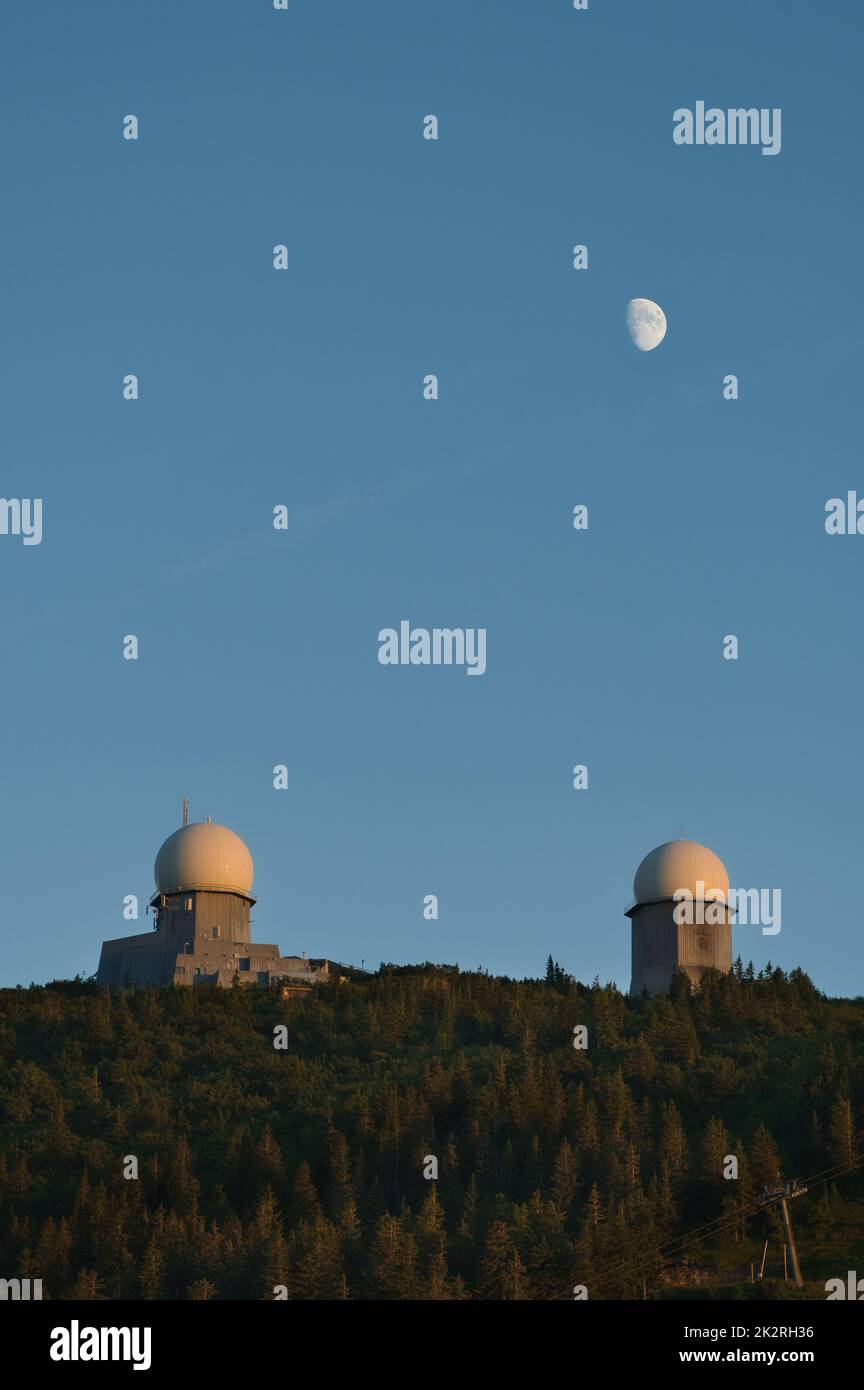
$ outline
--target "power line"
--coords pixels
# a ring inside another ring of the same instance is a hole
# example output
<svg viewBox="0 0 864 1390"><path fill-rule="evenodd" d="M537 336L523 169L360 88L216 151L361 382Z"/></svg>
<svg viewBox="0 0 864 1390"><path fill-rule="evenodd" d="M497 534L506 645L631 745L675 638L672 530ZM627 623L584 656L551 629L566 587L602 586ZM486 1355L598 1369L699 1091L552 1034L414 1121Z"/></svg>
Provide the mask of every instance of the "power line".
<svg viewBox="0 0 864 1390"><path fill-rule="evenodd" d="M677 1253L685 1246L706 1235L717 1235L722 1230L736 1225L765 1209L768 1204L757 1201L749 1209L745 1207L733 1215L716 1218L710 1222L668 1242L634 1261L624 1261L619 1267L614 1267L598 1280L593 1281L593 1287L599 1287L617 1277L618 1273L633 1265L638 1267L651 1262L659 1254L665 1255ZM859 1157L850 1165L844 1164L835 1165L818 1173L806 1181L806 1186L815 1187L831 1181L860 1166L863 1158Z"/></svg>
<svg viewBox="0 0 864 1390"><path fill-rule="evenodd" d="M592 1280L592 1288L600 1288L618 1278L620 1274L630 1269L638 1270L652 1263L657 1258L677 1253L696 1239L718 1234L723 1230L734 1226L763 1210L772 1203L757 1202L749 1209L745 1208L729 1216L722 1216L693 1229L682 1236L673 1238L641 1256L623 1261L619 1265L610 1267L597 1279ZM845 1162L820 1171L812 1177L805 1180L804 1185L810 1188L823 1185L854 1170L864 1162L864 1158L859 1154L851 1164ZM551 1301L572 1297L572 1291L568 1289L567 1293L555 1295Z"/></svg>

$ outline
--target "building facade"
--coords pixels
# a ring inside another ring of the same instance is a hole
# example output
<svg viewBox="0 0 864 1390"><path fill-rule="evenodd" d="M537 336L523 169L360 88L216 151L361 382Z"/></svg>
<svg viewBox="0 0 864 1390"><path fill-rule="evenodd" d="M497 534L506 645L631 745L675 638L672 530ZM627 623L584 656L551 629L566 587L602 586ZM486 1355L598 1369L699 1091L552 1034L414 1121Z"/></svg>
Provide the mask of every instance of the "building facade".
<svg viewBox="0 0 864 1390"><path fill-rule="evenodd" d="M214 984L228 987L235 981L266 986L277 981L299 986L313 985L330 977L330 962L282 955L277 945L253 942L251 935L254 867L251 854L242 839L226 827L208 822L186 824L166 839L157 856L154 871L156 890L149 904L154 914L154 929L148 932L103 942L96 983L113 987Z"/></svg>

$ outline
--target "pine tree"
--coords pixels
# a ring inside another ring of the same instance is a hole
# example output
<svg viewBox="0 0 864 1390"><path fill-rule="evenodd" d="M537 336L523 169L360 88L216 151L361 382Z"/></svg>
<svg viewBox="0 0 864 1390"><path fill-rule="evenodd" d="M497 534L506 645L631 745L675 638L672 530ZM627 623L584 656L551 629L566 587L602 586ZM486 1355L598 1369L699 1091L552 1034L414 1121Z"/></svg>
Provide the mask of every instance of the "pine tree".
<svg viewBox="0 0 864 1390"><path fill-rule="evenodd" d="M428 1269L423 1297L427 1301L447 1301L453 1297L450 1281L448 1275L447 1263L443 1248L441 1248L433 1256Z"/></svg>
<svg viewBox="0 0 864 1390"><path fill-rule="evenodd" d="M291 1225L303 1220L311 1223L321 1212L319 1197L313 1181L309 1164L305 1159L299 1165L295 1176L290 1207Z"/></svg>
<svg viewBox="0 0 864 1390"><path fill-rule="evenodd" d="M92 1269L80 1268L74 1281L65 1298L71 1301L80 1301L85 1302L100 1301L104 1298L101 1291L102 1281L98 1278L97 1271Z"/></svg>
<svg viewBox="0 0 864 1390"><path fill-rule="evenodd" d="M591 1187L585 1209L586 1222L596 1234L601 1222L605 1220L605 1215L599 1191L596 1182Z"/></svg>
<svg viewBox="0 0 864 1390"><path fill-rule="evenodd" d="M190 1286L187 1295L187 1299L191 1301L211 1301L217 1292L216 1286L207 1279L203 1278L195 1281Z"/></svg>
<svg viewBox="0 0 864 1390"><path fill-rule="evenodd" d="M277 1226L266 1239L263 1248L261 1276L261 1298L272 1300L276 1286L289 1286L289 1263L287 1245L281 1226Z"/></svg>
<svg viewBox="0 0 864 1390"><path fill-rule="evenodd" d="M330 1171L329 1177L330 1199L330 1213L339 1220L350 1204L353 1204L353 1183L351 1173L349 1148L344 1135L334 1129L330 1137L329 1159Z"/></svg>
<svg viewBox="0 0 864 1390"><path fill-rule="evenodd" d="M279 1190L284 1179L285 1171L281 1151L268 1124L264 1129L255 1147L253 1180L257 1188L268 1187Z"/></svg>
<svg viewBox="0 0 864 1390"><path fill-rule="evenodd" d="M750 1149L750 1166L754 1182L758 1188L775 1185L780 1177L780 1159L777 1146L764 1124L760 1122L754 1134Z"/></svg>
<svg viewBox="0 0 864 1390"><path fill-rule="evenodd" d="M453 1267L460 1270L472 1288L478 1277L480 1255L481 1251L480 1208L476 1174L472 1173L467 1186L457 1229L453 1252Z"/></svg>
<svg viewBox="0 0 864 1390"><path fill-rule="evenodd" d="M430 1181L426 1198L414 1224L418 1253L421 1265L426 1266L443 1247L446 1239L445 1228L445 1215L439 1201L435 1181Z"/></svg>
<svg viewBox="0 0 864 1390"><path fill-rule="evenodd" d="M728 1132L720 1119L713 1115L707 1122L700 1146L700 1165L702 1179L713 1187L721 1183L724 1176L724 1162L726 1155L730 1152Z"/></svg>
<svg viewBox="0 0 864 1390"><path fill-rule="evenodd" d="M515 1297L514 1276L518 1271L521 1277L521 1263L517 1265L518 1252L511 1238L506 1221L496 1220L491 1224L486 1241L481 1270L480 1290L485 1298L497 1300L511 1300Z"/></svg>
<svg viewBox="0 0 864 1390"><path fill-rule="evenodd" d="M35 1264L48 1290L64 1288L68 1280L68 1270L71 1247L71 1235L64 1218L58 1228L52 1217L48 1217L41 1229L35 1252Z"/></svg>
<svg viewBox="0 0 864 1390"><path fill-rule="evenodd" d="M678 1179L683 1177L686 1167L686 1138L680 1114L674 1102L670 1100L663 1103L661 1129L658 1150L661 1162L667 1165L671 1178Z"/></svg>
<svg viewBox="0 0 864 1390"><path fill-rule="evenodd" d="M829 1123L830 1147L830 1156L833 1164L841 1164L850 1169L856 1162L856 1138L853 1111L848 1096L837 1096L832 1104Z"/></svg>
<svg viewBox="0 0 864 1390"><path fill-rule="evenodd" d="M162 1287L164 1261L158 1240L155 1235L150 1240L142 1257L139 1279L141 1297L147 1301L159 1300Z"/></svg>
<svg viewBox="0 0 864 1390"><path fill-rule="evenodd" d="M281 1222L276 1198L271 1188L267 1186L264 1190L254 1212L252 1233L255 1244L263 1244L270 1240L277 1231L281 1231Z"/></svg>
<svg viewBox="0 0 864 1390"><path fill-rule="evenodd" d="M578 1179L578 1165L572 1148L568 1140L564 1138L559 1147L554 1164L552 1183L552 1198L566 1220L571 1210Z"/></svg>
<svg viewBox="0 0 864 1390"><path fill-rule="evenodd" d="M414 1299L417 1295L416 1266L416 1249L413 1234L404 1231L400 1219L386 1214L380 1218L373 1243L371 1259L375 1293L377 1297L392 1300Z"/></svg>

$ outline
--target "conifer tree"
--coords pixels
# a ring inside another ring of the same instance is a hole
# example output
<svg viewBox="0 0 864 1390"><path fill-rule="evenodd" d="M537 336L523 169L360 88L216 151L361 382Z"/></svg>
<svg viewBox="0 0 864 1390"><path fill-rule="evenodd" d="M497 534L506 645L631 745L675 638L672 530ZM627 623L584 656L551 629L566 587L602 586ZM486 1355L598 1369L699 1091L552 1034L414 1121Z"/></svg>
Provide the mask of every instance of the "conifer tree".
<svg viewBox="0 0 864 1390"><path fill-rule="evenodd" d="M835 1097L831 1107L829 1124L830 1144L830 1158L834 1164L841 1164L850 1169L857 1159L855 1126L852 1105L846 1095Z"/></svg>
<svg viewBox="0 0 864 1390"><path fill-rule="evenodd" d="M776 1185L780 1176L780 1161L777 1145L764 1124L760 1122L755 1132L750 1148L750 1164L753 1180L757 1188Z"/></svg>

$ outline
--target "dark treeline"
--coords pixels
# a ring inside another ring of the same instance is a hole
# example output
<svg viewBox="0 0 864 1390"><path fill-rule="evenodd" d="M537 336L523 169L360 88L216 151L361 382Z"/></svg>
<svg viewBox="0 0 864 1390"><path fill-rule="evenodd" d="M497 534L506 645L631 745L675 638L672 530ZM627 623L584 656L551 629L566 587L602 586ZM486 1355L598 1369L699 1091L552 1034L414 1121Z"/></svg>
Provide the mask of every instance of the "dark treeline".
<svg viewBox="0 0 864 1390"><path fill-rule="evenodd" d="M768 1238L770 1277L782 1272L782 1237L776 1208L749 1215L764 1184L838 1169L793 1205L808 1296L825 1298L824 1280L864 1266L864 1181L855 1156L863 1148L864 1000L826 1000L802 973L737 966L730 976L711 975L695 996L682 976L664 998L630 1001L611 986L579 985L549 958L545 980L518 982L446 967L385 967L369 980L333 983L284 1001L276 990L187 988L108 994L80 981L0 992L0 1277L42 1278L46 1298L261 1299L283 1284L294 1299L543 1299L572 1297L573 1285L586 1284L591 1298L720 1293L727 1298L771 1291L748 1280ZM664 1259L651 1251L717 1218L724 1224ZM723 1179L724 1157L738 1156L738 1180ZM287 1024L288 1050L274 1048L274 1028ZM587 1049L572 1046L577 1025L588 1028ZM131 1156L138 1159L138 1180L123 1177Z"/></svg>

